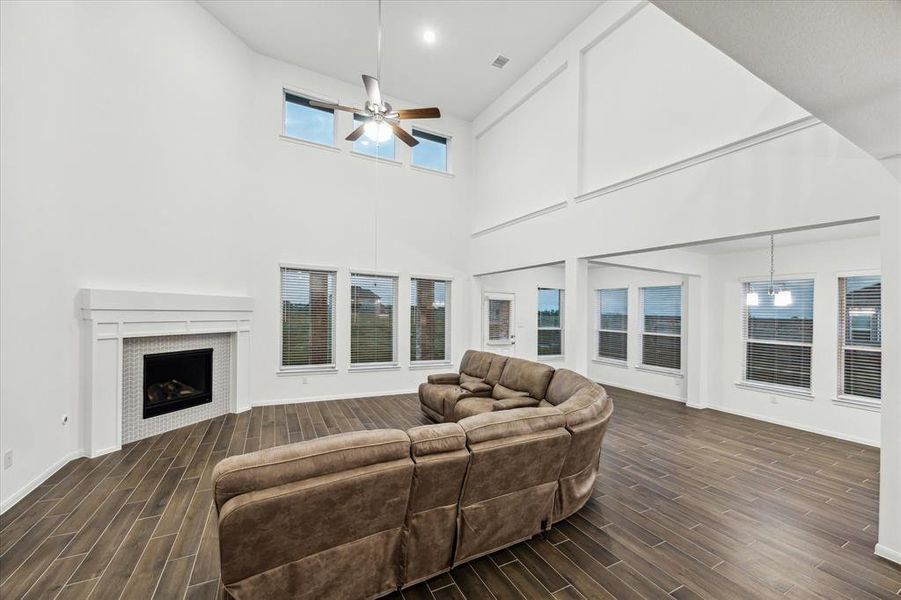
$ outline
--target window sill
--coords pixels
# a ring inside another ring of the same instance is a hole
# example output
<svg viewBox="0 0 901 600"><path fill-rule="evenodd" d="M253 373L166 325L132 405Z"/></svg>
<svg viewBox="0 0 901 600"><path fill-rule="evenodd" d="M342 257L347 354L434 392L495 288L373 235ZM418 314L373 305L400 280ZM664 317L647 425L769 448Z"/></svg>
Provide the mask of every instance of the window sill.
<svg viewBox="0 0 901 600"><path fill-rule="evenodd" d="M850 395L840 394L833 399L833 402L840 405L877 412L881 412L881 400L876 399Z"/></svg>
<svg viewBox="0 0 901 600"><path fill-rule="evenodd" d="M683 371L649 365L640 364L635 367L636 370L656 374L668 376L680 379L684 377Z"/></svg>
<svg viewBox="0 0 901 600"><path fill-rule="evenodd" d="M601 357L595 357L591 360L595 363L626 369L628 369L628 362L626 361L609 358Z"/></svg>
<svg viewBox="0 0 901 600"><path fill-rule="evenodd" d="M316 367L294 368L281 368L277 370L276 375L279 376L301 376L315 374L336 374L338 371L337 367L333 366L314 366Z"/></svg>
<svg viewBox="0 0 901 600"><path fill-rule="evenodd" d="M283 141L320 149L332 152L341 152L341 148L333 145L321 143L294 137L283 134L279 134L279 138Z"/></svg>
<svg viewBox="0 0 901 600"><path fill-rule="evenodd" d="M539 361L550 361L554 362L566 360L564 355L539 355L538 358Z"/></svg>
<svg viewBox="0 0 901 600"><path fill-rule="evenodd" d="M451 172L447 171L440 171L438 170L411 164L410 167L411 169L422 172L436 175L451 178L455 178L455 174Z"/></svg>
<svg viewBox="0 0 901 600"><path fill-rule="evenodd" d="M450 361L419 361L415 362L411 362L409 366L409 370L422 370L452 367L453 363Z"/></svg>
<svg viewBox="0 0 901 600"><path fill-rule="evenodd" d="M735 383L736 387L758 392L798 398L806 400L814 400L814 395L810 390L783 386L771 385L743 380Z"/></svg>
<svg viewBox="0 0 901 600"><path fill-rule="evenodd" d="M386 164L398 167L402 166L402 162L395 159L383 158L378 157L363 153L355 150L351 150L350 154L355 157L375 162L380 163Z"/></svg>
<svg viewBox="0 0 901 600"><path fill-rule="evenodd" d="M375 363L371 364L350 365L349 372L366 372L377 371L398 370L400 369L400 365L396 363Z"/></svg>

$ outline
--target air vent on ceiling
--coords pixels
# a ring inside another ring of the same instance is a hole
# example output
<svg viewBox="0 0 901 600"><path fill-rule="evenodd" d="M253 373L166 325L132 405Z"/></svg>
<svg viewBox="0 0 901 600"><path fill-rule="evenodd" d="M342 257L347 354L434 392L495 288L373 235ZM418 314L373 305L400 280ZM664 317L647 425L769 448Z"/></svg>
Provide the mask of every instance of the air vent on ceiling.
<svg viewBox="0 0 901 600"><path fill-rule="evenodd" d="M490 65L496 68L501 69L508 63L510 59L502 55L498 55Z"/></svg>

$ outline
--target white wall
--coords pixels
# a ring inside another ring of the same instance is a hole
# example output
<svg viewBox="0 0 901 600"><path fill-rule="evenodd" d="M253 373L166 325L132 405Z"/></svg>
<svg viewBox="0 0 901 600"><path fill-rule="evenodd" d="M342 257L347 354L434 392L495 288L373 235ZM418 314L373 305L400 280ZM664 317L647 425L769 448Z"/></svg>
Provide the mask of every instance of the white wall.
<svg viewBox="0 0 901 600"><path fill-rule="evenodd" d="M512 202L508 198L477 196L477 202L492 214L494 228L484 232L475 221L471 251L474 273L487 273L587 256L597 256L877 216L883 199L896 196L897 183L879 163L816 119L797 123L804 113L752 75L646 2L608 2L603 5L473 121L478 159L509 167L490 174L497 182L526 177L534 190L568 190L563 206L556 192ZM552 121L566 142L558 149L564 164L550 163L536 183L533 169L520 168L518 158L532 152L537 132L550 123L512 130L498 146L482 142L506 121L514 122L544 90L549 77L554 77L554 104L560 107ZM657 36L663 36L672 47L674 64L652 62ZM537 207L549 209L531 218L521 219ZM507 218L499 224L496 209L502 206ZM702 153L704 161L683 162ZM503 158L492 159L491 153L504 153ZM543 243L522 244L532 238Z"/></svg>
<svg viewBox="0 0 901 600"><path fill-rule="evenodd" d="M814 320L812 362L812 398L804 398L736 387L741 377L742 343L742 305L741 280L751 278L768 279L769 250L710 255L710 320L709 335L710 353L710 407L803 429L873 445L880 445L880 414L876 412L836 404L838 377L838 275L880 269L879 237L839 239L822 243L777 247L776 256L777 276L795 276L814 279Z"/></svg>
<svg viewBox="0 0 901 600"><path fill-rule="evenodd" d="M589 377L602 383L684 402L687 398L686 374L688 369L688 356L686 350L688 332L685 326L688 320L688 304L685 300L689 276L679 274L611 266L594 266L589 268L588 280L590 293L589 306L590 313L585 324L591 331L589 338L591 345L590 352L591 360L587 371ZM648 371L640 368L641 354L641 321L640 288L645 287L683 285L683 342L682 347L683 373L679 375ZM628 288L628 324L627 365L621 365L597 357L598 289Z"/></svg>
<svg viewBox="0 0 901 600"><path fill-rule="evenodd" d="M0 501L4 509L14 495L82 449L76 292L83 287L252 296L255 300L250 391L253 402L295 401L330 396L413 390L426 373L406 368L409 316L404 304L409 273L453 277L453 354L458 357L468 345L467 203L471 176L469 124L448 117L429 124L452 135L454 177L411 170L407 151L400 152L401 165L381 164L351 154L342 140L336 152L280 140L283 84L348 102L360 100L362 89L254 54L195 2L1 3L0 27L2 87L0 142L0 247L2 340L0 346L0 449L14 451L14 466L1 472ZM399 341L401 369L372 373L349 373L347 290L339 290L338 375L278 377L279 262L335 266L346 280L349 269L393 271L401 275ZM340 137L350 130L350 116L341 114ZM65 428L59 423L63 413L71 418Z"/></svg>
<svg viewBox="0 0 901 600"><path fill-rule="evenodd" d="M515 295L515 319L516 341L513 356L529 360L539 360L537 354L538 337L537 330L538 288L548 288L565 289L565 271L563 265L556 265L524 269L474 278L474 303L481 308L482 293L492 292L509 293ZM479 313L475 313L471 321L471 338L475 347L484 339L481 330L482 320ZM540 360L557 368L564 366L566 357L558 358L544 358ZM482 349L492 351L492 347L483 345ZM564 324L568 317L564 308Z"/></svg>

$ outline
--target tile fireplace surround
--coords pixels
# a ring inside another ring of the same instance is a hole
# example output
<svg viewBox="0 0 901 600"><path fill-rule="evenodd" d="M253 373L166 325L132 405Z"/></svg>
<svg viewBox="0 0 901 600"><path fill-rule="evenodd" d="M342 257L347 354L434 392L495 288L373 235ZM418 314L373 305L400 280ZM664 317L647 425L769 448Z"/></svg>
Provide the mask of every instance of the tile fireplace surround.
<svg viewBox="0 0 901 600"><path fill-rule="evenodd" d="M228 359L227 404L217 408L223 412L238 412L249 408L249 358L253 300L246 297L199 295L114 290L82 289L79 296L82 324L81 398L84 411L82 417L85 451L88 456L94 457L119 449L123 442L124 361L126 345L133 348L138 338L165 338L169 345L179 336L185 336L185 341L207 338L228 345ZM182 417L196 421L207 418L188 409ZM175 426L188 424L180 421Z"/></svg>

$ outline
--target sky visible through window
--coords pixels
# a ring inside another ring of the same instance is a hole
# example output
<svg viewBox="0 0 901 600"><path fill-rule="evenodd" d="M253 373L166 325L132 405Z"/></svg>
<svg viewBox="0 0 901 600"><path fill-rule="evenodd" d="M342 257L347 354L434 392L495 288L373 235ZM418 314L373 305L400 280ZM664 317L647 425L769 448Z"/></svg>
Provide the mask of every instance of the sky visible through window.
<svg viewBox="0 0 901 600"><path fill-rule="evenodd" d="M413 129L413 135L420 143L412 148L412 165L443 172L447 172L447 146L446 139L419 131ZM437 140L444 140L444 144L443 142Z"/></svg>
<svg viewBox="0 0 901 600"><path fill-rule="evenodd" d="M285 100L285 134L288 136L326 145L334 145L334 113L327 110L322 110L291 101Z"/></svg>
<svg viewBox="0 0 901 600"><path fill-rule="evenodd" d="M395 137L392 135L388 141L379 143L369 139L364 135L352 144L355 152L382 159L395 160ZM363 124L366 120L354 115L353 124L354 129Z"/></svg>

